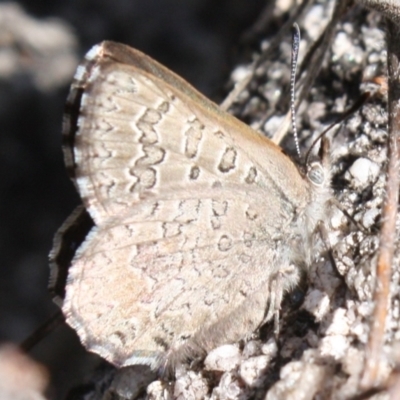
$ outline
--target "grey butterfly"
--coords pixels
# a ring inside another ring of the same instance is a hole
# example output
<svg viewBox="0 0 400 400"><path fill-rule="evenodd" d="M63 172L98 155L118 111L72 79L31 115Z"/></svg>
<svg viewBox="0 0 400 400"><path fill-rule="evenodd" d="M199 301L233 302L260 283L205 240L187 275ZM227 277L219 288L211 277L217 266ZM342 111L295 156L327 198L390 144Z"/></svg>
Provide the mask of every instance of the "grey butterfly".
<svg viewBox="0 0 400 400"><path fill-rule="evenodd" d="M146 364L164 371L175 368L177 364L202 356L218 345L237 341L250 334L279 311L283 294L298 284L301 269L308 268L317 252L315 233L318 224L325 216L331 194L328 151L326 140L321 161L312 163L304 173L272 142L224 111L203 96L182 79L141 52L118 43L103 42L88 52L82 65L77 69L68 99L64 124L64 152L67 167L94 225L73 258L69 272L63 309L67 321L77 332L84 346L118 366Z"/></svg>

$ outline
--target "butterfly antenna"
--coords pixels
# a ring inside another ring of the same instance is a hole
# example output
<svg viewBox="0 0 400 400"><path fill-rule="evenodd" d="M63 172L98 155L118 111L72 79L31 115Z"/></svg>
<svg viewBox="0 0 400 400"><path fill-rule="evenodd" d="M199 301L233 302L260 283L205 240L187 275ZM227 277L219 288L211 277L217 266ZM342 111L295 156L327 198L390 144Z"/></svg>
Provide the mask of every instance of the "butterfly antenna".
<svg viewBox="0 0 400 400"><path fill-rule="evenodd" d="M297 130L296 123L295 98L295 91L296 75L298 59L299 48L300 42L300 30L298 24L294 23L293 25L292 38L291 69L290 84L290 97L291 95L290 103L291 119L292 127L296 149L299 158L301 157Z"/></svg>

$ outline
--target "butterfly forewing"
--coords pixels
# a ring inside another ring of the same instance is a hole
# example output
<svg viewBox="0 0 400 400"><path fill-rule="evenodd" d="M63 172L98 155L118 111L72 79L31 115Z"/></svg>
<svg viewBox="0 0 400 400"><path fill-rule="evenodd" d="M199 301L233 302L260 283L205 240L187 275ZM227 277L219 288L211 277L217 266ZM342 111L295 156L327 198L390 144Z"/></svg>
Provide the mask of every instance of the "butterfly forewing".
<svg viewBox="0 0 400 400"><path fill-rule="evenodd" d="M122 212L144 196L156 195L166 188L172 195L174 187L188 189L187 185L192 184L194 190L201 191L214 185L229 183L245 184L242 190L254 190L256 186L270 188L270 182L290 198L288 191L306 191L306 184L300 177L296 183L287 184L287 178L296 168L286 156L276 160L271 157L271 153L281 150L271 142L229 115L215 110L216 106L199 94L187 84L185 92L181 91L182 81L179 89L133 65L122 64L113 58L101 57L110 42L105 42L95 53L91 50L86 72L80 72L79 77L83 75L84 79L75 81L73 86L82 90L79 116L76 127L71 122L69 136L75 135L73 143L73 173L81 195L96 222ZM119 44L122 49L117 53L125 54L130 50L137 58L142 54ZM192 101L193 93L204 101L196 103ZM279 173L278 180L270 173ZM173 82L181 78L168 73L175 78Z"/></svg>

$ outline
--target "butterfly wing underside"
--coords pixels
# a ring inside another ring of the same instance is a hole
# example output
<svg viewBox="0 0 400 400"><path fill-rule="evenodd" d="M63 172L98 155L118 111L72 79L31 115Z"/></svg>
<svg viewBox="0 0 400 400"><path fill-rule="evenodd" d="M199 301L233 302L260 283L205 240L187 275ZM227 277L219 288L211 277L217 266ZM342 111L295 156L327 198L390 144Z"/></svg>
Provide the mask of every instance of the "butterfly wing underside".
<svg viewBox="0 0 400 400"><path fill-rule="evenodd" d="M119 366L142 363L154 365L160 354L182 348L208 350L221 343L237 340L254 329L263 319L270 294L271 281L288 260L277 249L285 239L285 230L292 222L297 209L305 206L294 203L294 199L306 198L307 186L294 165L274 144L217 107L180 78L138 51L116 43L104 42L89 52L83 66L79 67L70 94L64 128L65 157L67 165L84 203L96 224L75 255L69 275L63 309L69 324L75 328L86 347ZM73 108L79 107L79 117L73 117Z"/></svg>

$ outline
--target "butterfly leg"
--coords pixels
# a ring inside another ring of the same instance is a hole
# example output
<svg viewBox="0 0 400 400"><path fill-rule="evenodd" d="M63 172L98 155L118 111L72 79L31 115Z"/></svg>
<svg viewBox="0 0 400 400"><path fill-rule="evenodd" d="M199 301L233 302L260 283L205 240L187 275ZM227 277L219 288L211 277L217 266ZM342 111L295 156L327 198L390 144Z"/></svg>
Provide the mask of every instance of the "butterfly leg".
<svg viewBox="0 0 400 400"><path fill-rule="evenodd" d="M260 327L274 318L274 333L277 338L279 335L279 321L281 304L282 302L284 293L290 290L297 285L300 279L300 273L299 268L293 265L288 266L280 269L278 273L271 278L269 289L270 296L269 297L268 308L266 312L265 316L260 325Z"/></svg>

